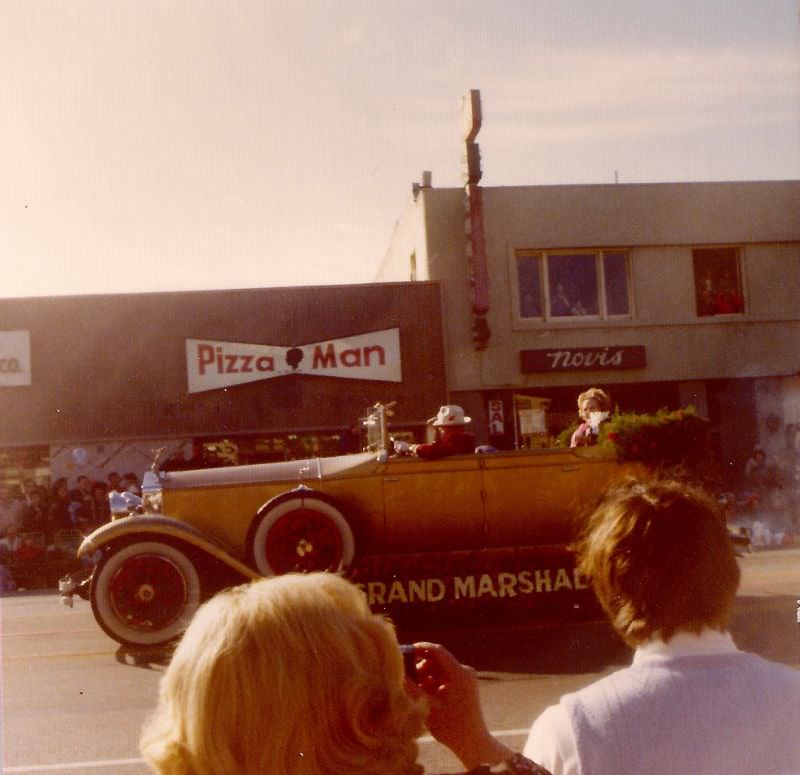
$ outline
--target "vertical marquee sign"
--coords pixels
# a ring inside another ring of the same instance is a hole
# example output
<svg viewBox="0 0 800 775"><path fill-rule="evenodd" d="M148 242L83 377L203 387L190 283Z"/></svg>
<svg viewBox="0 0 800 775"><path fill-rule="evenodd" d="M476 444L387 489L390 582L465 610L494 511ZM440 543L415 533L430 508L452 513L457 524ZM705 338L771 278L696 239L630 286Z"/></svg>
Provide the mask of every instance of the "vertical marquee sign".
<svg viewBox="0 0 800 775"><path fill-rule="evenodd" d="M479 183L482 176L479 145L474 141L482 125L482 112L479 90L472 90L465 96L462 107L462 132L465 143L462 171L464 183L464 195L466 244L469 272L469 279L472 291L472 309L473 315L472 336L475 349L482 350L487 347L491 334L486 316L489 310L489 290L488 267L485 241L482 193Z"/></svg>

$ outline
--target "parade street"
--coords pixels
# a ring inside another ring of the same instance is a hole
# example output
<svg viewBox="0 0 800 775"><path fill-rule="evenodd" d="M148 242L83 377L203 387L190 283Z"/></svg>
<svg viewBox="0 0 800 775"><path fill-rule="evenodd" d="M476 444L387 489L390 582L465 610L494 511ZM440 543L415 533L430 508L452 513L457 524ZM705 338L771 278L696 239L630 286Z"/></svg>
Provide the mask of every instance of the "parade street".
<svg viewBox="0 0 800 775"><path fill-rule="evenodd" d="M166 659L164 654L131 653L120 648L97 627L88 602L76 599L74 609L62 607L55 593L19 593L2 598L2 737L4 774L143 775L149 771L137 752L138 733L144 719L154 706L157 687ZM579 688L624 662L628 655L609 641L601 628L587 627L569 632L535 631L504 634L475 629L456 634L420 633L427 639L442 641L479 671L481 694L490 728L511 747L521 748L529 724L545 706L556 701L562 693ZM800 547L750 553L741 559L743 577L732 629L738 646L800 668ZM458 771L459 763L430 738L422 738L420 759L429 772Z"/></svg>

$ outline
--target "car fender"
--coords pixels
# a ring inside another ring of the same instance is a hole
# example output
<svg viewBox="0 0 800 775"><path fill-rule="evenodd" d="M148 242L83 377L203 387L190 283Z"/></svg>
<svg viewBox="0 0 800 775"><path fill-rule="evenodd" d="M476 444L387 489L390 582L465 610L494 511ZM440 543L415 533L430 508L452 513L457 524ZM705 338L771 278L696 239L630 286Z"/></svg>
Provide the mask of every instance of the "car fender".
<svg viewBox="0 0 800 775"><path fill-rule="evenodd" d="M259 516L270 510L282 502L294 498L306 498L320 500L338 509L342 508L335 499L325 493L303 484L298 485L298 486L274 496L266 502L258 509L257 516Z"/></svg>
<svg viewBox="0 0 800 775"><path fill-rule="evenodd" d="M334 498L304 484L300 485L275 495L259 507L251 522L246 538L245 544L247 548L248 556L250 555L254 535L261 517L284 501L299 498L303 499L307 498L322 501L340 511L341 507Z"/></svg>
<svg viewBox="0 0 800 775"><path fill-rule="evenodd" d="M103 525L84 538L77 552L78 558L90 555L120 540L132 537L141 538L147 535L154 535L176 539L220 561L248 579L257 579L262 577L259 573L236 558L227 547L215 539L206 535L189 524L168 516L156 515L135 515L114 520Z"/></svg>

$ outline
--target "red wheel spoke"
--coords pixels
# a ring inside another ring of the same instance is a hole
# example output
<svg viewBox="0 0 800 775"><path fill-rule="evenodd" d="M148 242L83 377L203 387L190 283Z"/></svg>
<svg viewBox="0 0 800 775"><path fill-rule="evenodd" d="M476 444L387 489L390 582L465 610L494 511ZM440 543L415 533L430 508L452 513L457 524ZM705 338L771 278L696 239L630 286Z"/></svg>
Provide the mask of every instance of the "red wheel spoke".
<svg viewBox="0 0 800 775"><path fill-rule="evenodd" d="M300 508L287 513L277 520L270 530L266 540L265 550L269 564L277 572L326 570L337 568L342 560L343 548L340 532L327 515L312 509Z"/></svg>
<svg viewBox="0 0 800 775"><path fill-rule="evenodd" d="M132 628L138 630L156 630L165 628L177 619L186 606L188 595L187 583L179 567L168 558L157 554L135 555L123 563L110 581L109 590L111 605L119 618Z"/></svg>

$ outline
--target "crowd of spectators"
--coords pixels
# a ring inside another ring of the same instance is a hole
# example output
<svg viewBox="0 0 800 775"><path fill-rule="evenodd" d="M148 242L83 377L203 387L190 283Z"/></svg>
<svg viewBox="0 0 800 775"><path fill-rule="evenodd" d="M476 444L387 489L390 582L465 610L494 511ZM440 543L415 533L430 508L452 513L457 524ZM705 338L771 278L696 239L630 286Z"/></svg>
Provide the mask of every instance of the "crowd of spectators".
<svg viewBox="0 0 800 775"><path fill-rule="evenodd" d="M791 444L773 456L769 456L761 445L755 445L749 458L745 463L738 491L721 492L720 500L724 506L729 524L733 527L748 534L753 548L764 548L793 545L796 537L800 535L800 446L793 438ZM796 429L790 425L789 429L794 436Z"/></svg>
<svg viewBox="0 0 800 775"><path fill-rule="evenodd" d="M139 479L133 472L122 476L113 471L106 482L91 480L87 475L79 475L72 483L65 477L57 478L49 487L32 479L26 479L19 485L0 481L0 591L11 591L18 588L54 587L63 573L80 568L80 563L75 558L75 552L83 536L110 519L109 498L111 490L139 492Z"/></svg>

